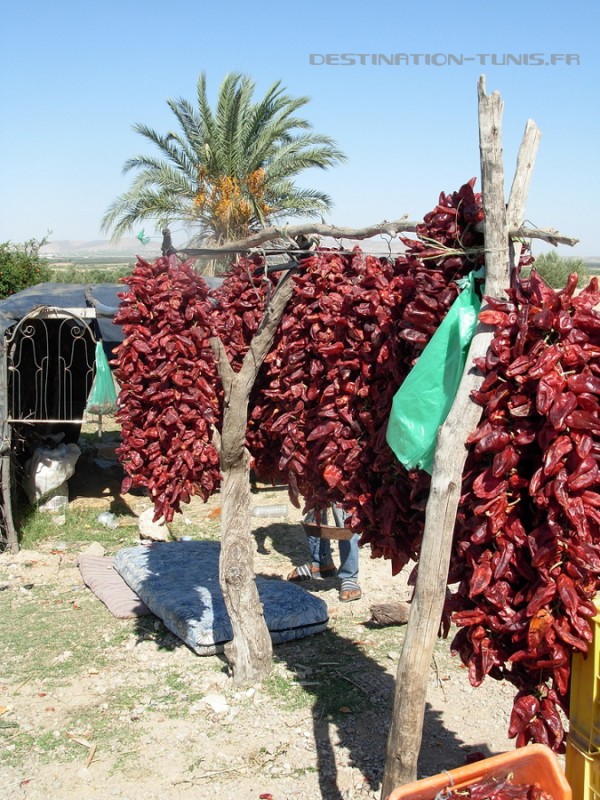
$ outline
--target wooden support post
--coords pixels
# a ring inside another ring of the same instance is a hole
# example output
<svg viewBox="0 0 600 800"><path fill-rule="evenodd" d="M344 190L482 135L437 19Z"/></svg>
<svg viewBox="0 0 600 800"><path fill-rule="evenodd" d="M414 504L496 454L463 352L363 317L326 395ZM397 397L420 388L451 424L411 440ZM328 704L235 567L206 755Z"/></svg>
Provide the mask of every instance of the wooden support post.
<svg viewBox="0 0 600 800"><path fill-rule="evenodd" d="M0 509L7 547L11 553L17 553L19 549L18 537L13 518L12 511L12 485L11 476L12 470L11 455L10 450L0 456L0 464L1 484L2 488L1 497L2 509Z"/></svg>
<svg viewBox="0 0 600 800"><path fill-rule="evenodd" d="M528 192L532 173L538 150L541 133L533 121L528 119L518 155L515 174L511 188L506 216L509 230L519 228L523 223ZM522 249L521 243L511 238L509 244L510 250L511 276L511 283L518 265Z"/></svg>
<svg viewBox="0 0 600 800"><path fill-rule="evenodd" d="M428 675L443 610L452 542L467 450L465 444L467 437L478 424L482 409L470 400L471 392L481 385L483 377L472 365L474 358L485 355L492 339L493 329L479 322L468 356L467 366L450 412L439 432L414 597L411 604L405 639L397 671L393 714L388 739L381 797L385 799L395 787L416 779L418 757L421 745ZM486 220L485 235L486 294L499 298L510 282L508 224L504 195L501 132L502 100L498 93L487 96L483 76L478 84L480 148L483 202ZM537 144L537 134L530 128L523 141L509 205L512 220L522 216Z"/></svg>
<svg viewBox="0 0 600 800"><path fill-rule="evenodd" d="M13 520L12 507L13 492L12 477L13 468L12 459L12 446L13 428L8 422L8 379L6 338L2 336L0 343L0 494L0 553L6 544L10 552L15 553L19 550L18 534Z"/></svg>
<svg viewBox="0 0 600 800"><path fill-rule="evenodd" d="M276 329L293 291L293 283L289 271L279 282L259 329L253 338L239 372L234 372L229 362L222 342L218 339L210 340L224 390L224 411L220 445L222 478L221 489L221 552L219 566L220 585L233 630L233 639L225 647L225 654L231 668L234 684L241 685L261 681L269 674L272 664L272 642L265 622L255 581L254 564L254 543L251 536L250 459L246 447L246 434L248 419L248 400L259 370L271 346Z"/></svg>

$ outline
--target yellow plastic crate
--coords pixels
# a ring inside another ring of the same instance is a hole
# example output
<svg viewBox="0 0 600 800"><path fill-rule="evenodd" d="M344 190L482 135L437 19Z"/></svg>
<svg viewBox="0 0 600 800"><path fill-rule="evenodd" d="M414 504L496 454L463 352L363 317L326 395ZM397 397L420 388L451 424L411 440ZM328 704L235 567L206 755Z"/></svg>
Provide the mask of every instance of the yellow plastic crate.
<svg viewBox="0 0 600 800"><path fill-rule="evenodd" d="M600 596L597 596L594 602L599 613L591 620L593 633L593 638L586 657L579 653L573 655L571 667L571 691L569 723L570 731L582 752L591 754L600 753Z"/></svg>
<svg viewBox="0 0 600 800"><path fill-rule="evenodd" d="M565 776L571 788L574 800L600 800L600 752L592 753L586 750L574 734L570 733L567 739L567 744L565 770Z"/></svg>

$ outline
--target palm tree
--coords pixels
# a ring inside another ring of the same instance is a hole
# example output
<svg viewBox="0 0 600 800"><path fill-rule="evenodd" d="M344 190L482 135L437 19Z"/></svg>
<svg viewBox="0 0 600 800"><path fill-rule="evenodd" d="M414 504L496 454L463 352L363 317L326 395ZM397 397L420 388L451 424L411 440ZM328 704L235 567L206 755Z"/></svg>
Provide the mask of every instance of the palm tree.
<svg viewBox="0 0 600 800"><path fill-rule="evenodd" d="M101 229L113 232L113 238L118 238L144 220L152 220L160 227L182 222L192 233L194 242L219 244L246 236L264 226L288 217L318 217L330 210L331 198L320 191L297 188L293 180L299 173L313 167L326 168L346 160L331 137L310 132L311 124L295 113L310 101L307 97L294 98L287 94L279 81L271 86L262 100L253 102L255 84L249 76L233 73L227 75L220 87L215 111L211 110L206 91L206 76L202 73L197 84L197 109L183 98L167 101L179 124L179 131L162 135L142 123L133 128L158 148L161 156L138 155L125 162L123 172L137 171L129 190L115 199L104 215Z"/></svg>

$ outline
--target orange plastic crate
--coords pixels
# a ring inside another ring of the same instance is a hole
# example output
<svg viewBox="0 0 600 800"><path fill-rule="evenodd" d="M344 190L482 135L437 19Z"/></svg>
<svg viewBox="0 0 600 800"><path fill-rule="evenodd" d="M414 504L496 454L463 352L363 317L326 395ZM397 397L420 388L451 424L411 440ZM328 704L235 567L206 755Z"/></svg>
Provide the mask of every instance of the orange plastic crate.
<svg viewBox="0 0 600 800"><path fill-rule="evenodd" d="M555 800L571 800L572 794L570 787L554 753L546 745L534 744L482 760L399 787L390 794L387 800L435 800L438 794L450 790L464 789L468 786L490 778L504 779L510 774L512 783L532 784L536 783Z"/></svg>

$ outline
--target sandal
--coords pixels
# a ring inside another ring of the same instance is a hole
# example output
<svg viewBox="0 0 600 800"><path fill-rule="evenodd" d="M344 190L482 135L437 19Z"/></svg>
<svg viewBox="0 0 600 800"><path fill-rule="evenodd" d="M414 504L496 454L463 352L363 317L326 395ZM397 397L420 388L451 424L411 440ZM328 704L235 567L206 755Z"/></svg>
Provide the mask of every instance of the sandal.
<svg viewBox="0 0 600 800"><path fill-rule="evenodd" d="M339 594L339 598L340 602L344 603L353 601L358 600L362 597L362 592L360 587L354 587L350 588L345 588L341 590Z"/></svg>
<svg viewBox="0 0 600 800"><path fill-rule="evenodd" d="M297 567L287 576L287 581L299 582L321 577L324 578L334 576L336 572L336 568L334 564L323 566L308 563Z"/></svg>

